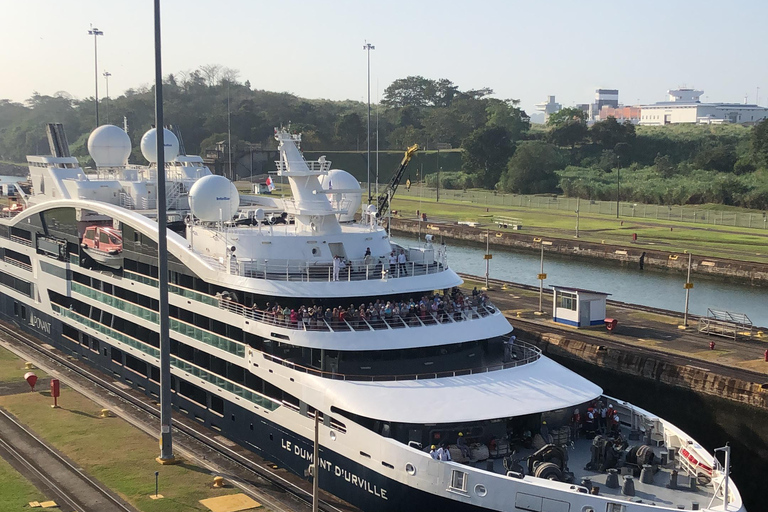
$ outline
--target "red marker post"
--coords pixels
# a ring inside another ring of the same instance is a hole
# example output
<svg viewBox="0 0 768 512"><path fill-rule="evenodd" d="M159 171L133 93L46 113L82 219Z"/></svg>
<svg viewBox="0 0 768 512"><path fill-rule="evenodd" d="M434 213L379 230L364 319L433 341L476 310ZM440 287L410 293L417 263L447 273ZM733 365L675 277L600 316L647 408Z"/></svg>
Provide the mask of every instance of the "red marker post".
<svg viewBox="0 0 768 512"><path fill-rule="evenodd" d="M51 408L58 408L57 398L60 396L60 384L59 380L54 378L50 382L50 387L51 395L54 399L54 404Z"/></svg>

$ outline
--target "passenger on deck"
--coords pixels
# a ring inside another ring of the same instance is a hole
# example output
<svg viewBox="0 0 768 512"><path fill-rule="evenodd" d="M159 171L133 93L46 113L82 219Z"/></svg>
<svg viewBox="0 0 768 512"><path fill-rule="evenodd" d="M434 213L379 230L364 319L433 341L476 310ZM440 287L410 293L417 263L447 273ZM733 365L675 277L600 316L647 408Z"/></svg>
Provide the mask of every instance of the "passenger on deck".
<svg viewBox="0 0 768 512"><path fill-rule="evenodd" d="M584 427L587 439L591 439L594 438L596 429L595 418L595 408L591 406L587 409L585 422Z"/></svg>
<svg viewBox="0 0 768 512"><path fill-rule="evenodd" d="M461 452L462 456L468 459L470 458L470 449L462 432L458 432L457 446Z"/></svg>
<svg viewBox="0 0 768 512"><path fill-rule="evenodd" d="M337 256L334 256L332 265L333 267L333 281L339 281L339 274L342 262L340 256L336 255Z"/></svg>
<svg viewBox="0 0 768 512"><path fill-rule="evenodd" d="M397 257L394 250L390 252L389 261L389 275L391 276L395 275L394 273L396 268L397 262Z"/></svg>
<svg viewBox="0 0 768 512"><path fill-rule="evenodd" d="M399 267L399 271L401 275L406 275L407 277L406 258L406 254L405 256L404 250L401 249L399 254L397 258L398 265Z"/></svg>
<svg viewBox="0 0 768 512"><path fill-rule="evenodd" d="M431 448L429 453L432 458L436 460L439 460L439 456L437 451L436 449L436 445L431 445Z"/></svg>

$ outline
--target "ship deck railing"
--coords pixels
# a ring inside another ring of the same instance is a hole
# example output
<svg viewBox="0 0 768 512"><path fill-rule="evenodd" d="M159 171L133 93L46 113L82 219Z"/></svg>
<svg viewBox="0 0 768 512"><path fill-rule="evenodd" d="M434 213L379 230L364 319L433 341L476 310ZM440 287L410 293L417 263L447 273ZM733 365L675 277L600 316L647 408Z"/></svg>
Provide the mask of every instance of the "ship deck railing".
<svg viewBox="0 0 768 512"><path fill-rule="evenodd" d="M262 352L264 359L294 370L328 379L356 381L388 381L423 380L480 374L517 367L534 362L541 357L541 350L534 345L520 340L515 340L511 350L511 359L494 364L479 367L467 368L437 372L413 373L406 374L372 375L349 374L320 370L300 365L284 359Z"/></svg>
<svg viewBox="0 0 768 512"><path fill-rule="evenodd" d="M275 315L269 312L250 308L222 296L219 300L219 308L230 311L256 321L289 329L318 332L334 332L367 331L407 328L443 324L449 324L483 318L494 314L499 311L490 301L480 304L465 307L451 311L435 312L431 311L410 313L406 315L394 315L368 319L358 318L333 320L329 321L324 318L310 317L306 319L299 317L295 322L285 318L283 314Z"/></svg>
<svg viewBox="0 0 768 512"><path fill-rule="evenodd" d="M283 281L310 282L355 281L379 280L436 274L447 270L448 266L443 262L436 261L428 262L420 262L410 261L403 264L391 265L379 262L368 262L364 260L345 261L345 268L339 268L338 275L334 275L334 265L325 263L315 264L306 262L298 263L293 260L239 260L232 258L227 269L230 274L259 279Z"/></svg>

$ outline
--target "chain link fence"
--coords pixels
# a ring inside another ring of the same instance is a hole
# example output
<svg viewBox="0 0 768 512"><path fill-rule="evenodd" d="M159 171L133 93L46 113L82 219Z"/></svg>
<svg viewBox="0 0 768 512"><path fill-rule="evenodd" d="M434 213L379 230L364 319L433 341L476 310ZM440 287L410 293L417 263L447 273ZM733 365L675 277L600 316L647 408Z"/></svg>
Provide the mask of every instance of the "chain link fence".
<svg viewBox="0 0 768 512"><path fill-rule="evenodd" d="M534 195L504 194L492 191L440 189L438 197L442 200L457 201L486 206L509 207L556 210L574 212L578 208L581 214L616 215L617 203L612 201L579 200L562 196L546 195ZM621 202L619 214L622 218L657 219L661 220L749 228L768 229L768 217L765 212L759 213L733 212L718 210L698 209L692 206L674 206ZM435 188L413 186L408 190L401 186L398 190L397 194L412 199L420 197L433 200L438 196Z"/></svg>

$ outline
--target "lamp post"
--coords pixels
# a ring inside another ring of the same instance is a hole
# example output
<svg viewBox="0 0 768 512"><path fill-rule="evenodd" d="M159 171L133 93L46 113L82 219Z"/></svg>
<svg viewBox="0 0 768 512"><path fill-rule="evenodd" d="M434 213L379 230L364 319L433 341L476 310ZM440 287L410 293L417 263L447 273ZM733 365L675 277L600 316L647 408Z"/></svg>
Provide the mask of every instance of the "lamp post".
<svg viewBox="0 0 768 512"><path fill-rule="evenodd" d="M107 117L107 124L109 124L109 88L108 86L109 82L109 78L112 74L107 71L104 71L103 76L105 77L106 87L106 97L107 103L106 101Z"/></svg>
<svg viewBox="0 0 768 512"><path fill-rule="evenodd" d="M366 41L363 49L367 51L367 87L368 91L367 114L367 171L368 193L368 204L371 204L372 200L370 177L370 162L371 158L370 137L371 112L370 95L370 51L375 49L375 46Z"/></svg>
<svg viewBox="0 0 768 512"><path fill-rule="evenodd" d="M164 134L164 122L162 86L161 39L160 0L154 0L154 38L155 60L155 124L156 128L157 172L158 267L159 313L160 383L160 419L161 423L160 444L160 455L156 460L161 464L175 464L176 460L173 453L171 426L172 422L171 393L171 362L169 330L167 230L165 153Z"/></svg>
<svg viewBox="0 0 768 512"><path fill-rule="evenodd" d="M101 31L91 25L91 29L89 29L88 34L94 36L94 57L95 65L94 69L95 71L95 107L96 127L100 126L99 125L99 113L98 90L98 71L97 48L97 37L105 34Z"/></svg>

